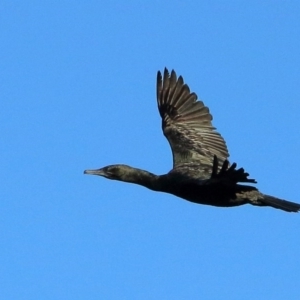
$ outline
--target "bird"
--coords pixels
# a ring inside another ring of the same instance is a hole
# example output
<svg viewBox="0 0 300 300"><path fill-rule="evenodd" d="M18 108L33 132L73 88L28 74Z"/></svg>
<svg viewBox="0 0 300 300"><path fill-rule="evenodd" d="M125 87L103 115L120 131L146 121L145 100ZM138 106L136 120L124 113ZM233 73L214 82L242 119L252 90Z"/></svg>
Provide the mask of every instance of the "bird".
<svg viewBox="0 0 300 300"><path fill-rule="evenodd" d="M248 204L256 206L268 206L288 212L299 212L300 204L288 201L264 194L251 184L256 184L256 180L248 178L249 174L242 168L238 169L236 163L230 164L228 148L224 139L212 124L212 116L209 110L184 81L182 76L178 76L173 69L170 73L166 67L163 73L157 71L157 82L156 89L158 110L162 120L162 130L170 145L173 158L173 167L167 174L157 175L147 171L122 164L109 165L99 169L86 169L83 174L98 175L108 179L137 184L152 190L171 194L197 204L209 205L219 207L233 207Z"/></svg>

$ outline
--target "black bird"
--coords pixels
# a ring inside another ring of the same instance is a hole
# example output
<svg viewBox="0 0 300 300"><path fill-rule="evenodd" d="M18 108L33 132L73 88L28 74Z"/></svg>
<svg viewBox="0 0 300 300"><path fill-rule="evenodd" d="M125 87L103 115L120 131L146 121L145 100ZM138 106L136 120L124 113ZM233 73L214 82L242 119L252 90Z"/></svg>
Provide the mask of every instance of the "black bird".
<svg viewBox="0 0 300 300"><path fill-rule="evenodd" d="M163 78L160 70L157 74L157 99L158 109L162 119L162 130L170 144L173 156L173 168L169 173L159 176L143 170L124 165L112 165L96 170L85 170L84 174L98 175L111 179L142 185L152 190L169 193L195 203L224 207L240 206L247 203L258 206L269 206L289 212L299 212L300 204L287 201L263 194L254 187L239 183L256 183L255 179L248 179L249 174L245 172L243 168L237 169L235 162L230 166L228 160L229 154L225 141L212 125L212 115L202 101L198 101L196 93L191 93L189 88L181 76L178 77L173 69L170 75L165 67Z"/></svg>

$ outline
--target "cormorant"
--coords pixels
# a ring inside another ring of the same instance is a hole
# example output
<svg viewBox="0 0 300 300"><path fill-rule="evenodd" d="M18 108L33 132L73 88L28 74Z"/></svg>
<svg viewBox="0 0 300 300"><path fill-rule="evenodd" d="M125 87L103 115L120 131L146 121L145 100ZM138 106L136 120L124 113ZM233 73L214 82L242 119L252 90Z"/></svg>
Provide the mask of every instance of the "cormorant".
<svg viewBox="0 0 300 300"><path fill-rule="evenodd" d="M173 158L173 169L165 175L155 175L147 171L124 165L111 165L95 170L85 170L84 174L98 175L111 179L142 185L152 190L169 193L195 203L224 207L240 206L247 203L258 206L269 206L289 212L298 212L300 208L299 204L276 198L259 192L255 187L240 183L256 183L255 179L248 179L249 174L245 172L243 168L237 169L234 162L230 167L228 159L229 155L225 141L212 125L212 116L203 102L198 100L196 93L191 93L189 88L181 76L178 77L173 69L170 75L166 67L163 76L159 70L157 74L157 100L158 108L162 121L162 130L171 147Z"/></svg>

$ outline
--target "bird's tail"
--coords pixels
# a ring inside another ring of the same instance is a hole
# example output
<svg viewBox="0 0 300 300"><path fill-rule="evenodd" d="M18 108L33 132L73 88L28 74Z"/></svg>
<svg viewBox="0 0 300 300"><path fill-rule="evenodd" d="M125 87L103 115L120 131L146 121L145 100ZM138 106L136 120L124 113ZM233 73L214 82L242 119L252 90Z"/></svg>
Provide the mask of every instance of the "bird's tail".
<svg viewBox="0 0 300 300"><path fill-rule="evenodd" d="M288 201L271 196L267 195L263 195L263 199L260 198L259 201L264 205L270 206L275 208L283 210L289 212L298 212L300 209L300 204Z"/></svg>

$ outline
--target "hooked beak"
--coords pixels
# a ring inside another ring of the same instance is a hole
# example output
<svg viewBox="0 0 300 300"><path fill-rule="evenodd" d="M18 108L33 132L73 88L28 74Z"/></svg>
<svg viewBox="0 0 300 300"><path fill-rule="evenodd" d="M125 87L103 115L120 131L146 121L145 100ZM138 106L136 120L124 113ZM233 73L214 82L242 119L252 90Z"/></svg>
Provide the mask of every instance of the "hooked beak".
<svg viewBox="0 0 300 300"><path fill-rule="evenodd" d="M104 173L103 169L97 169L93 170L84 170L84 174L92 175L96 175L103 176L105 175L105 171Z"/></svg>

